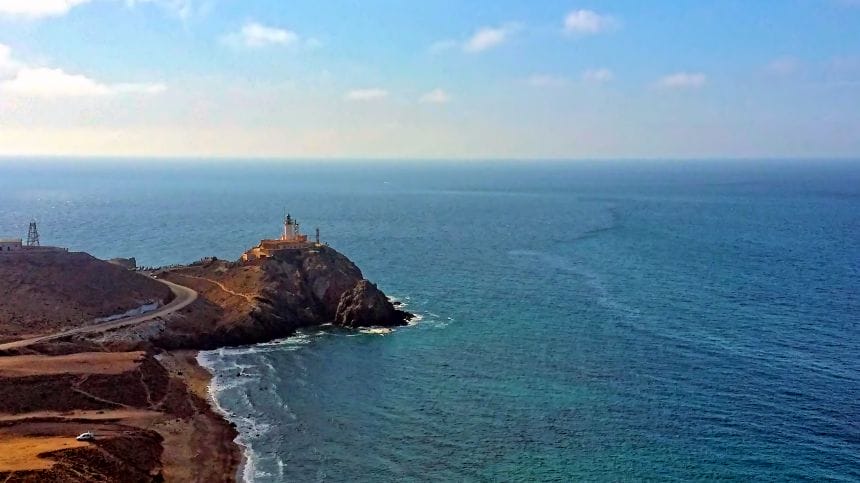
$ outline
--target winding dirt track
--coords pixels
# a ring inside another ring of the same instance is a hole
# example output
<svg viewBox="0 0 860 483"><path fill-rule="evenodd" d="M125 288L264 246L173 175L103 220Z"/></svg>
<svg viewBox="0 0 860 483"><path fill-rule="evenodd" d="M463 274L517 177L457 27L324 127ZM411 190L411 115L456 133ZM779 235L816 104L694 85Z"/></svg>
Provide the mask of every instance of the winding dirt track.
<svg viewBox="0 0 860 483"><path fill-rule="evenodd" d="M104 332L138 324L169 315L186 307L197 299L198 293L192 289L163 280L159 280L170 288L175 296L171 302L157 310L146 314L72 329L48 335L0 344L0 351L14 349L18 349L35 344L64 338L72 335Z"/></svg>
<svg viewBox="0 0 860 483"><path fill-rule="evenodd" d="M229 294L246 299L249 302L254 302L254 296L252 295L236 292L226 287L226 286L219 282L208 278L179 273L174 273L175 276L191 278L201 280L216 285L221 290Z"/></svg>

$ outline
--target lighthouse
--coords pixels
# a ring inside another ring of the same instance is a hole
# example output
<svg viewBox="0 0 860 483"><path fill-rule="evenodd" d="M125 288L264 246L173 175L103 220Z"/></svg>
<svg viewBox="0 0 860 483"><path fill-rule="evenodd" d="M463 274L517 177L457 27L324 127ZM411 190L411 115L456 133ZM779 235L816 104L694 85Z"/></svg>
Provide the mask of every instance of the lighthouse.
<svg viewBox="0 0 860 483"><path fill-rule="evenodd" d="M306 237L302 238L303 237L300 233L299 224L288 212L284 220L283 234L280 240L286 242L301 243L306 242Z"/></svg>
<svg viewBox="0 0 860 483"><path fill-rule="evenodd" d="M267 239L261 240L259 245L246 251L242 256L242 261L246 262L254 260L269 258L279 251L305 248L309 246L308 236L301 233L300 228L300 224L288 212L284 219L282 235L277 239Z"/></svg>

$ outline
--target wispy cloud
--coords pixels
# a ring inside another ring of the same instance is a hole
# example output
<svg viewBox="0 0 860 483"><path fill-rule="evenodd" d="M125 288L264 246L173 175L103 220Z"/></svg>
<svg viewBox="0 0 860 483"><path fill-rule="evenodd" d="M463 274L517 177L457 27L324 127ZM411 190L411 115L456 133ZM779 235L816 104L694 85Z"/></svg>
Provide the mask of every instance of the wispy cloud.
<svg viewBox="0 0 860 483"><path fill-rule="evenodd" d="M125 94L157 94L163 92L167 87L163 84L122 83L116 84L108 84L102 83L80 74L69 74L61 69L49 68L27 68L20 69L13 78L0 83L0 91L6 94L27 97L52 98L73 97L98 97Z"/></svg>
<svg viewBox="0 0 860 483"><path fill-rule="evenodd" d="M39 18L65 15L74 7L90 2L90 0L0 0L0 15L26 18L33 19Z"/></svg>
<svg viewBox="0 0 860 483"><path fill-rule="evenodd" d="M207 8L205 4L196 9L195 4L195 0L125 0L126 5L133 7L138 4L152 4L157 6L183 20L187 20L197 13Z"/></svg>
<svg viewBox="0 0 860 483"><path fill-rule="evenodd" d="M70 74L59 68L39 67L28 66L12 57L10 47L0 44L0 74L5 79L0 82L0 92L7 95L26 97L51 99L69 97L100 97L127 94L157 94L166 90L166 86L161 83L103 83L81 74Z"/></svg>
<svg viewBox="0 0 860 483"><path fill-rule="evenodd" d="M439 54L450 50L455 49L460 45L460 42L453 40L448 39L435 42L429 47L428 51L432 54Z"/></svg>
<svg viewBox="0 0 860 483"><path fill-rule="evenodd" d="M11 48L3 44L0 44L0 78L10 74L14 74L20 67L20 63L13 58Z"/></svg>
<svg viewBox="0 0 860 483"><path fill-rule="evenodd" d="M431 54L438 54L454 50L460 50L467 53L476 54L495 48L502 45L508 41L515 33L521 29L521 24L514 22L510 22L497 26L486 26L476 29L472 35L467 38L458 40L452 39L446 39L435 42L429 46L428 51Z"/></svg>
<svg viewBox="0 0 860 483"><path fill-rule="evenodd" d="M227 34L221 40L226 44L235 47L258 48L277 45L284 46L292 45L299 41L299 36L295 32L282 28L267 26L257 22L252 21L244 24L239 31Z"/></svg>
<svg viewBox="0 0 860 483"><path fill-rule="evenodd" d="M66 15L74 8L92 2L92 0L0 0L0 16L28 19L32 20L50 17L58 17ZM187 20L196 13L206 10L207 3L193 0L114 0L114 4L123 4L130 9L138 5L145 4L152 4L183 20Z"/></svg>
<svg viewBox="0 0 860 483"><path fill-rule="evenodd" d="M793 57L780 57L769 62L765 67L766 72L780 76L788 76L794 74L800 69L801 65L800 61Z"/></svg>
<svg viewBox="0 0 860 483"><path fill-rule="evenodd" d="M440 88L437 88L426 93L421 96L419 100L421 103L444 104L450 102L451 98L449 94L444 90Z"/></svg>
<svg viewBox="0 0 860 483"><path fill-rule="evenodd" d="M615 29L619 26L618 20L609 15L603 15L593 11L583 9L572 11L565 16L563 23L563 28L565 33L569 35L578 35L580 36L597 34Z"/></svg>
<svg viewBox="0 0 860 483"><path fill-rule="evenodd" d="M528 84L533 87L555 87L562 86L568 83L568 79L565 77L547 74L533 74L526 79Z"/></svg>
<svg viewBox="0 0 860 483"><path fill-rule="evenodd" d="M369 101L378 100L386 98L389 94L387 90L379 88L364 88L362 89L355 89L348 91L344 97L347 101Z"/></svg>
<svg viewBox="0 0 860 483"><path fill-rule="evenodd" d="M668 89L695 89L703 87L707 83L707 78L705 74L699 73L679 72L665 76L658 80L657 86Z"/></svg>
<svg viewBox="0 0 860 483"><path fill-rule="evenodd" d="M611 82L615 78L614 73L610 70L606 68L598 68L594 69L589 69L583 72L582 77L583 81L591 83L600 84Z"/></svg>
<svg viewBox="0 0 860 483"><path fill-rule="evenodd" d="M510 37L513 34L520 28L518 24L513 23L509 23L498 27L483 27L477 30L463 45L463 51L470 53L477 53L485 51L504 44Z"/></svg>

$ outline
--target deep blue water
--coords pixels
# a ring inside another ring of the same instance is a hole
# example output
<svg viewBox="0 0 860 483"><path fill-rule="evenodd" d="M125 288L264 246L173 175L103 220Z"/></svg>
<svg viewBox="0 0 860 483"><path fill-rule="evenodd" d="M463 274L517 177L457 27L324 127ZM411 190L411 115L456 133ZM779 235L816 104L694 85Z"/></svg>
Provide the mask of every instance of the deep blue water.
<svg viewBox="0 0 860 483"><path fill-rule="evenodd" d="M184 163L13 161L0 159L0 235L25 236L29 218L39 218L43 241L87 251L101 257L136 256L144 266L186 262L208 255L233 259L263 236L277 234L284 207L354 261L385 290L423 317L419 323L385 336L322 329L271 344L210 352L201 357L216 371L217 399L240 427L253 455L246 473L256 481L379 481L860 480L860 163L827 161L524 163Z"/></svg>

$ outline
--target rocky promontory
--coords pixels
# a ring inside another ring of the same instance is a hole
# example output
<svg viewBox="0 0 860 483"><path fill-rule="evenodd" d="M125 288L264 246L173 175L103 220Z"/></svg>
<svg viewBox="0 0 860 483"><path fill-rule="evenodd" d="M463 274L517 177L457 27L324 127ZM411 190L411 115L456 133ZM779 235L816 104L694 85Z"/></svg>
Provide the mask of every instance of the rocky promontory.
<svg viewBox="0 0 860 483"><path fill-rule="evenodd" d="M329 324L350 328L378 326L389 327L406 325L412 315L395 307L376 285L365 279L360 269L346 257L330 247L320 245L280 251L269 258L247 262L231 262L211 259L191 265L158 272L155 276L197 290L201 299L170 320L152 341L155 345L165 348L206 348L262 342L291 335L299 328Z"/></svg>
<svg viewBox="0 0 860 483"><path fill-rule="evenodd" d="M4 256L0 263L0 345L0 481L234 481L240 458L235 429L207 405L208 373L195 363L196 350L256 343L286 337L300 328L330 324L347 328L405 325L412 315L397 308L348 258L326 245L307 243L250 261L224 261L207 258L193 264L148 272L135 271L79 253L24 253ZM85 430L97 433L94 441L77 441L74 437Z"/></svg>

